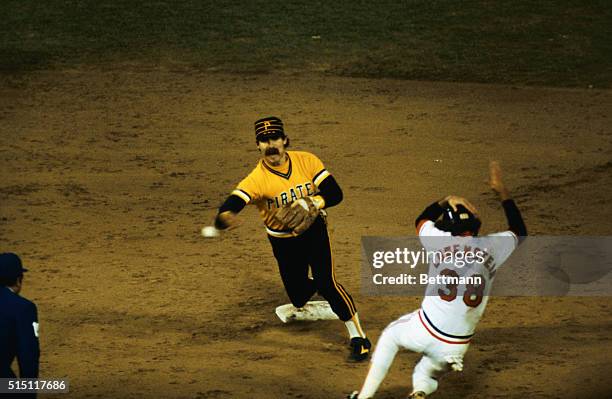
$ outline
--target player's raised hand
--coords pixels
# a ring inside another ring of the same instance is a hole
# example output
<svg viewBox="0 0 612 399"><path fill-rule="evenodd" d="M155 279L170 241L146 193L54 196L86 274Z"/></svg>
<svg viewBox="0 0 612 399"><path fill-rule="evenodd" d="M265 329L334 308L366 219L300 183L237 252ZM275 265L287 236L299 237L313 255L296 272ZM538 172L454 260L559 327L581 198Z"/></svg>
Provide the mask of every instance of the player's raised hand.
<svg viewBox="0 0 612 399"><path fill-rule="evenodd" d="M492 190L493 190L501 197L502 201L509 198L509 193L503 182L501 169L499 163L496 161L491 161L489 165L489 178L488 183Z"/></svg>
<svg viewBox="0 0 612 399"><path fill-rule="evenodd" d="M477 216L478 212L476 208L470 201L465 198L458 196L451 195L447 197L446 196L445 200L448 205L451 206L454 211L457 211L457 207L458 205L462 205L472 213L473 214Z"/></svg>

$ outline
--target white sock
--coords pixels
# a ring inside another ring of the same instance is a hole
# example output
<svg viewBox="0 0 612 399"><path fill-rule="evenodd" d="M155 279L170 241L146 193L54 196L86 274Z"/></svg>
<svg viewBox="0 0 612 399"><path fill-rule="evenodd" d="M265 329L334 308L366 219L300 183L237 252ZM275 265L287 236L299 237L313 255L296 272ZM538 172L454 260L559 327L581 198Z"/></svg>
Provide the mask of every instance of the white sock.
<svg viewBox="0 0 612 399"><path fill-rule="evenodd" d="M347 329L351 339L357 337L365 338L366 336L361 327L357 313L355 313L353 317L349 320L345 322Z"/></svg>

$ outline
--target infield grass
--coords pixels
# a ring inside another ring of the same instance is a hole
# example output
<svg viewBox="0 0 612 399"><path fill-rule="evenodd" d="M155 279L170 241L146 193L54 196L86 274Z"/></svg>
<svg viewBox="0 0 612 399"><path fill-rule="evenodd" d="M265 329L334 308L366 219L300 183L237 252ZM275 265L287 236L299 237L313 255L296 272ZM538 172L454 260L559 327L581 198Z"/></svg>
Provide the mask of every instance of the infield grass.
<svg viewBox="0 0 612 399"><path fill-rule="evenodd" d="M612 2L600 0L582 1L437 1L433 0L335 1L199 1L19 0L3 0L0 4L0 73L13 73L81 64L127 63L187 66L204 70L244 73L289 72L315 71L344 76L561 86L568 87L610 87L612 80Z"/></svg>

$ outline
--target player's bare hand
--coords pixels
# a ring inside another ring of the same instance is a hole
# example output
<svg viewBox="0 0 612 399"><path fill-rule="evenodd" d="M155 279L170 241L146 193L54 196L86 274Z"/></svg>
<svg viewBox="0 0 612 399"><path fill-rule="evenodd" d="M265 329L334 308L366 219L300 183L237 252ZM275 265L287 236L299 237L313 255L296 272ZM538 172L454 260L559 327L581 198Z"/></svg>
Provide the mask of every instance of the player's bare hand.
<svg viewBox="0 0 612 399"><path fill-rule="evenodd" d="M499 163L496 161L491 161L489 165L489 179L488 183L492 190L499 194L502 200L509 198L509 193L503 182L501 169Z"/></svg>
<svg viewBox="0 0 612 399"><path fill-rule="evenodd" d="M242 220L238 217L236 213L229 211L225 211L220 213L217 217L221 225L225 227L226 230L232 230L238 227L242 224Z"/></svg>
<svg viewBox="0 0 612 399"><path fill-rule="evenodd" d="M444 201L450 206L451 206L454 211L457 211L457 207L458 205L462 205L472 213L477 216L478 212L476 208L470 201L465 198L458 196L451 195L451 196L446 197Z"/></svg>

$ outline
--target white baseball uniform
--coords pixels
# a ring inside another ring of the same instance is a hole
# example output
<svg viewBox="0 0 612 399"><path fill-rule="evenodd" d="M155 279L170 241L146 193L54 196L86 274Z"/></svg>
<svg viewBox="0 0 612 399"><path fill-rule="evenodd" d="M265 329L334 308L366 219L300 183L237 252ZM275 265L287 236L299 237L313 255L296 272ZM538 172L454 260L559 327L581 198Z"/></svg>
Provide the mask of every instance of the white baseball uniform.
<svg viewBox="0 0 612 399"><path fill-rule="evenodd" d="M462 285L454 284L429 284L420 309L401 317L388 325L381 335L372 358L370 370L358 399L371 398L384 378L398 351L401 347L424 355L413 370L413 392L421 391L428 395L435 391L438 385L437 377L452 369L460 372L463 368L463 357L468 348L476 326L484 311L496 271L518 245L518 238L512 231L506 231L482 237L462 236L452 236L450 232L443 231L436 228L434 222L427 220L420 225L418 232L424 249L428 251L454 252L461 251L482 251L482 262L473 262L458 268L457 262L430 261L429 266L429 276L439 275L457 277L481 277L480 283Z"/></svg>

